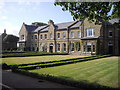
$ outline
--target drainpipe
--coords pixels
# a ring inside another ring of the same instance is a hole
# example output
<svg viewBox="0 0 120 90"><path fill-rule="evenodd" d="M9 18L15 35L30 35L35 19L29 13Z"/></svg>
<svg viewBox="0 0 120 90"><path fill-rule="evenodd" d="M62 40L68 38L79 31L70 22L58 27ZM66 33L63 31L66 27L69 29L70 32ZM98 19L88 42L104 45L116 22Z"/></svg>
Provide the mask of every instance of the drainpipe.
<svg viewBox="0 0 120 90"><path fill-rule="evenodd" d="M70 48L69 41L69 26L67 29L67 48L68 46L67 51L69 55L69 46Z"/></svg>
<svg viewBox="0 0 120 90"><path fill-rule="evenodd" d="M39 50L39 30L38 32L38 52Z"/></svg>

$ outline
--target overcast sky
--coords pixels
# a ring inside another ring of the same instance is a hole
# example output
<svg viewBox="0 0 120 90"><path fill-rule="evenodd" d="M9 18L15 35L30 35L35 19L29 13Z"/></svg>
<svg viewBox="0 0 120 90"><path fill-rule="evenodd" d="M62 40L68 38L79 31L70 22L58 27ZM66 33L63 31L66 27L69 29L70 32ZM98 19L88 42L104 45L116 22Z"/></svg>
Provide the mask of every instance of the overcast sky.
<svg viewBox="0 0 120 90"><path fill-rule="evenodd" d="M5 3L5 0L0 1L0 33L3 33L5 28L8 34L13 34L18 36L18 34L22 25L23 21L24 22L27 24L31 24L33 22L41 22L48 23L48 20L51 19L55 22L53 23L59 23L73 21L73 19L69 12L65 11L66 12L62 11L62 10L60 6L56 6L55 7L54 2L55 1L51 0L48 2L48 0L42 0L42 2L39 0L40 1L32 0L33 1L29 0L25 0L27 1L21 0L14 0L16 1L12 0L15 2L11 2L8 0ZM51 1L53 2L50 2Z"/></svg>

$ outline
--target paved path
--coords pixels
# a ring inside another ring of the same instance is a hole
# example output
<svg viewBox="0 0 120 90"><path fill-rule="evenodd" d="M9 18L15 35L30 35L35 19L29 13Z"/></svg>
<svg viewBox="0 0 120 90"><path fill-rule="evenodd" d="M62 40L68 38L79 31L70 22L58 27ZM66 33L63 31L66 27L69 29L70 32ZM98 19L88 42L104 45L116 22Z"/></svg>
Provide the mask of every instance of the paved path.
<svg viewBox="0 0 120 90"><path fill-rule="evenodd" d="M12 71L2 71L2 81L3 85L6 85L13 88L67 88L65 90L68 88L71 89L69 88L73 89L71 88L76 89L73 87L67 86L56 83L43 80L37 79L30 77L26 76L11 72Z"/></svg>

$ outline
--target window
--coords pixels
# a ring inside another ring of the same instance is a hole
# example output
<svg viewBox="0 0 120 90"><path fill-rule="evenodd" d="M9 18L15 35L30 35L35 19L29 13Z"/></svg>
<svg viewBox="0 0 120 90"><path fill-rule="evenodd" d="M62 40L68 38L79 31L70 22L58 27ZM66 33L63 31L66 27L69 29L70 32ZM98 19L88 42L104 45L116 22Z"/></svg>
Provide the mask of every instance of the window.
<svg viewBox="0 0 120 90"><path fill-rule="evenodd" d="M94 29L90 28L89 27L86 31L86 36L89 37L93 37L94 35Z"/></svg>
<svg viewBox="0 0 120 90"><path fill-rule="evenodd" d="M91 47L92 43L87 43L87 52L91 52Z"/></svg>
<svg viewBox="0 0 120 90"><path fill-rule="evenodd" d="M95 52L95 44L93 42L93 52Z"/></svg>
<svg viewBox="0 0 120 90"><path fill-rule="evenodd" d="M109 30L108 36L111 37L113 36L113 34L111 30Z"/></svg>
<svg viewBox="0 0 120 90"><path fill-rule="evenodd" d="M47 34L45 34L44 37L45 41L47 38Z"/></svg>
<svg viewBox="0 0 120 90"><path fill-rule="evenodd" d="M74 38L74 32L71 32L71 38Z"/></svg>
<svg viewBox="0 0 120 90"><path fill-rule="evenodd" d="M77 43L77 51L80 51L80 43Z"/></svg>
<svg viewBox="0 0 120 90"><path fill-rule="evenodd" d="M40 40L42 40L42 35L40 35Z"/></svg>
<svg viewBox="0 0 120 90"><path fill-rule="evenodd" d="M60 33L57 33L57 38L60 39Z"/></svg>
<svg viewBox="0 0 120 90"><path fill-rule="evenodd" d="M112 46L113 45L112 41L109 41L108 44L108 46Z"/></svg>
<svg viewBox="0 0 120 90"><path fill-rule="evenodd" d="M37 47L37 44L35 44L35 47Z"/></svg>
<svg viewBox="0 0 120 90"><path fill-rule="evenodd" d="M52 39L52 33L50 33L50 39Z"/></svg>
<svg viewBox="0 0 120 90"><path fill-rule="evenodd" d="M66 37L66 33L64 31L62 37L63 35L63 39L67 38Z"/></svg>
<svg viewBox="0 0 120 90"><path fill-rule="evenodd" d="M78 38L81 38L81 34L79 30L78 33Z"/></svg>
<svg viewBox="0 0 120 90"><path fill-rule="evenodd" d="M37 35L33 35L35 36L35 39L37 39Z"/></svg>
<svg viewBox="0 0 120 90"><path fill-rule="evenodd" d="M63 43L63 50L65 53L66 49L66 45L67 44Z"/></svg>
<svg viewBox="0 0 120 90"><path fill-rule="evenodd" d="M21 35L21 40L24 40L24 35Z"/></svg>
<svg viewBox="0 0 120 90"><path fill-rule="evenodd" d="M74 51L74 43L71 43L71 51Z"/></svg>
<svg viewBox="0 0 120 90"><path fill-rule="evenodd" d="M31 38L34 39L34 38L33 34Z"/></svg>
<svg viewBox="0 0 120 90"><path fill-rule="evenodd" d="M59 53L60 49L60 44L58 42L57 46L57 50Z"/></svg>

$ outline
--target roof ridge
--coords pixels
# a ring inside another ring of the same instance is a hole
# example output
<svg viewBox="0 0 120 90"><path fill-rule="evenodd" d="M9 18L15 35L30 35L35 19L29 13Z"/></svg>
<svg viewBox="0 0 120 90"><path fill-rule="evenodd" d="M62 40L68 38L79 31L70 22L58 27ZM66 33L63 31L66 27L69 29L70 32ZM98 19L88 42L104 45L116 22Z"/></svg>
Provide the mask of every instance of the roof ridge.
<svg viewBox="0 0 120 90"><path fill-rule="evenodd" d="M71 22L67 22L59 23L55 23L58 24L69 23L75 22L77 21L69 21Z"/></svg>

